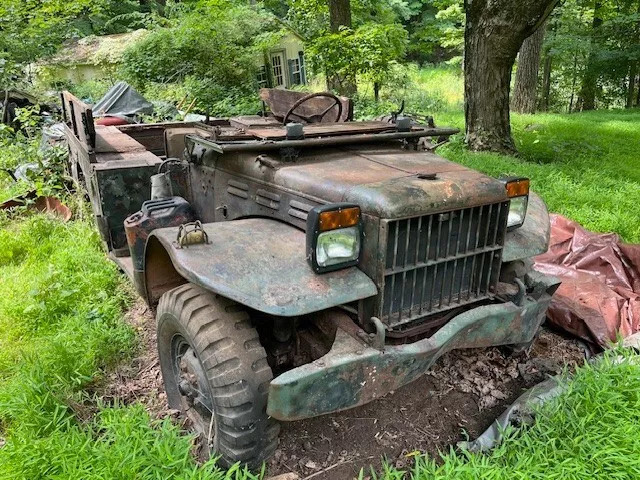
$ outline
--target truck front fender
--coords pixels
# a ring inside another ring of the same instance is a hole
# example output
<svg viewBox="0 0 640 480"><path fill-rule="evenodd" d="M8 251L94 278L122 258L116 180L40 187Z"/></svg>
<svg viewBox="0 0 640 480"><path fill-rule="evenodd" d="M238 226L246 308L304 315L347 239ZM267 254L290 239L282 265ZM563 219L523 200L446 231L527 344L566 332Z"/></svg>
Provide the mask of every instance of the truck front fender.
<svg viewBox="0 0 640 480"><path fill-rule="evenodd" d="M503 262L508 262L532 257L546 252L549 246L550 230L550 222L547 208L543 200L536 194L531 192L529 196L529 201L525 221L522 226L514 230L507 232L503 251Z"/></svg>
<svg viewBox="0 0 640 480"><path fill-rule="evenodd" d="M177 242L178 227L157 229L150 236L147 242L145 255L145 284L147 299L150 304L156 303L164 292L187 281L251 308L268 314L288 317L307 314L366 298L377 294L377 288L371 279L356 266L324 274L315 274L306 260L305 243L305 233L289 225L265 218L254 218L224 222L209 223L202 225L208 237L208 243L180 247Z"/></svg>

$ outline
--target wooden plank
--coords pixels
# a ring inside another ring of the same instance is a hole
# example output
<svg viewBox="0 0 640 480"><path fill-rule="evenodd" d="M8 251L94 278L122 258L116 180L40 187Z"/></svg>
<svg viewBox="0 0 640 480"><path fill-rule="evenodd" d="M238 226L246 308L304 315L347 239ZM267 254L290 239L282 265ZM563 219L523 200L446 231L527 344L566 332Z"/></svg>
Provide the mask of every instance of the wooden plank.
<svg viewBox="0 0 640 480"><path fill-rule="evenodd" d="M325 136L353 135L354 134L373 134L388 131L395 131L395 127L389 123L377 121L370 121L368 122L348 122L305 125L303 129L305 137L309 138ZM286 138L286 129L283 127L273 128L257 128L247 129L247 134L266 140L277 140Z"/></svg>
<svg viewBox="0 0 640 480"><path fill-rule="evenodd" d="M127 169L140 168L160 165L163 160L152 153L145 150L146 151L111 153L101 154L98 158L98 163L93 166L96 171L102 171L122 169Z"/></svg>
<svg viewBox="0 0 640 480"><path fill-rule="evenodd" d="M92 149L96 147L96 138L94 121L92 111L90 107L68 91L64 91L62 94L64 117L68 125L78 139Z"/></svg>
<svg viewBox="0 0 640 480"><path fill-rule="evenodd" d="M282 126L282 122L274 117L269 116L265 117L254 115L245 115L243 116L238 116L230 118L230 123L232 127L243 128L243 129L252 128L275 127Z"/></svg>
<svg viewBox="0 0 640 480"><path fill-rule="evenodd" d="M120 153L140 151L146 151L145 146L135 140L130 136L122 132L114 126L96 126L96 143L95 150L97 154L121 152Z"/></svg>

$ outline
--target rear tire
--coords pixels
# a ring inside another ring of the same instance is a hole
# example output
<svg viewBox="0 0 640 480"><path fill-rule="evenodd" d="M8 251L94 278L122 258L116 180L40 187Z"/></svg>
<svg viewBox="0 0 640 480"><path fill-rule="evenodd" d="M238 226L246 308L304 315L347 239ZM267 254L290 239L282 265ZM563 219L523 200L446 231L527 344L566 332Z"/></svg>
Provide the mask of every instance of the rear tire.
<svg viewBox="0 0 640 480"><path fill-rule="evenodd" d="M160 300L157 312L157 336L160 364L170 408L181 410L193 423L195 430L203 436L213 456L220 456L219 463L226 468L240 461L252 469L258 469L274 452L278 443L279 424L266 414L268 387L273 375L257 333L250 323L248 314L239 304L214 294L192 284L186 284L165 293Z"/></svg>

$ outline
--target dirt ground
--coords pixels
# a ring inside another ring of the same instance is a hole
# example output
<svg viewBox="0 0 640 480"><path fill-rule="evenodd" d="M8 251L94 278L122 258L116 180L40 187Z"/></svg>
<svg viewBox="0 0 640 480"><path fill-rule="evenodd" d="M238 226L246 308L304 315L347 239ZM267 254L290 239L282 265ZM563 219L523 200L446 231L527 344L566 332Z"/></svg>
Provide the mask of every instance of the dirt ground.
<svg viewBox="0 0 640 480"><path fill-rule="evenodd" d="M377 468L383 458L400 468L410 466L413 451L426 452L434 455L459 441L478 436L512 402L526 389L563 369L565 365L572 367L584 360L584 351L580 343L543 329L529 353L506 357L498 348L456 351L446 355L422 378L370 404L344 412L301 421L282 424L279 448L268 466L268 475L294 472L305 478L319 480L356 478L359 470L372 465ZM129 313L127 319L141 334L143 348L133 361L110 374L103 395L105 400L118 400L124 403L142 402L154 418L178 417L177 412L168 410L156 353L154 317L140 301Z"/></svg>

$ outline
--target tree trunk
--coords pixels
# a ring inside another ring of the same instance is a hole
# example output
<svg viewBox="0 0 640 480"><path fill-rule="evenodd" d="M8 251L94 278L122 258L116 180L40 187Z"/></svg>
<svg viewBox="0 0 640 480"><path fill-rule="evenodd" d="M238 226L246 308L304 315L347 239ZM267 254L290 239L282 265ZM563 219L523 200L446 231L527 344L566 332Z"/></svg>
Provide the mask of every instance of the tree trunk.
<svg viewBox="0 0 640 480"><path fill-rule="evenodd" d="M637 59L633 59L630 64L630 68L628 88L626 106L626 108L632 108L634 105L634 90L637 84L636 79L638 72L639 61ZM636 47L640 49L640 1L638 1L637 13L639 16L635 26L635 31ZM638 85L638 94L636 104L637 107L640 102L640 85Z"/></svg>
<svg viewBox="0 0 640 480"><path fill-rule="evenodd" d="M637 61L632 61L630 64L630 69L628 85L627 97L626 104L626 108L632 108L634 101L635 85L637 69Z"/></svg>
<svg viewBox="0 0 640 480"><path fill-rule="evenodd" d="M568 113L572 113L575 94L575 90L577 81L577 74L578 54L577 50L574 54L574 58L572 82L570 101L568 109Z"/></svg>
<svg viewBox="0 0 640 480"><path fill-rule="evenodd" d="M601 15L602 4L600 0L596 0L594 4L594 15L592 23L592 30L590 44L590 50L584 75L580 94L580 98L583 110L591 110L595 109L595 104L598 76L599 78L597 55L597 49L596 45L598 38L600 28L603 22Z"/></svg>
<svg viewBox="0 0 640 480"><path fill-rule="evenodd" d="M334 33L338 32L342 26L351 27L352 23L351 16L350 0L329 0L330 31ZM340 95L351 96L357 92L355 73L354 75L341 79L336 76L328 79L327 85L329 89L337 91Z"/></svg>
<svg viewBox="0 0 640 480"><path fill-rule="evenodd" d="M551 83L551 77L553 58L550 45L544 51L543 73L542 86L542 91L540 107L541 111L548 111L550 103ZM557 27L559 21L550 21L547 30L547 36L550 41L554 40Z"/></svg>
<svg viewBox="0 0 640 480"><path fill-rule="evenodd" d="M518 63L514 91L511 105L512 109L520 113L535 113L537 100L537 89L539 68L543 42L546 28L546 24L543 24L530 36L524 41L518 55Z"/></svg>
<svg viewBox="0 0 640 480"><path fill-rule="evenodd" d="M471 150L488 150L506 153L515 153L515 145L511 136L509 102L511 72L518 52L524 40L536 30L546 19L559 0L529 0L525 2L518 0L465 0L466 19L464 72L465 78L465 98L466 142Z"/></svg>
<svg viewBox="0 0 640 480"><path fill-rule="evenodd" d="M337 33L341 26L351 27L352 23L351 16L350 0L329 0L330 31L333 33Z"/></svg>
<svg viewBox="0 0 640 480"><path fill-rule="evenodd" d="M549 107L550 99L551 81L552 59L549 51L547 51L544 58L543 75L542 91L541 108L542 111L548 111Z"/></svg>

